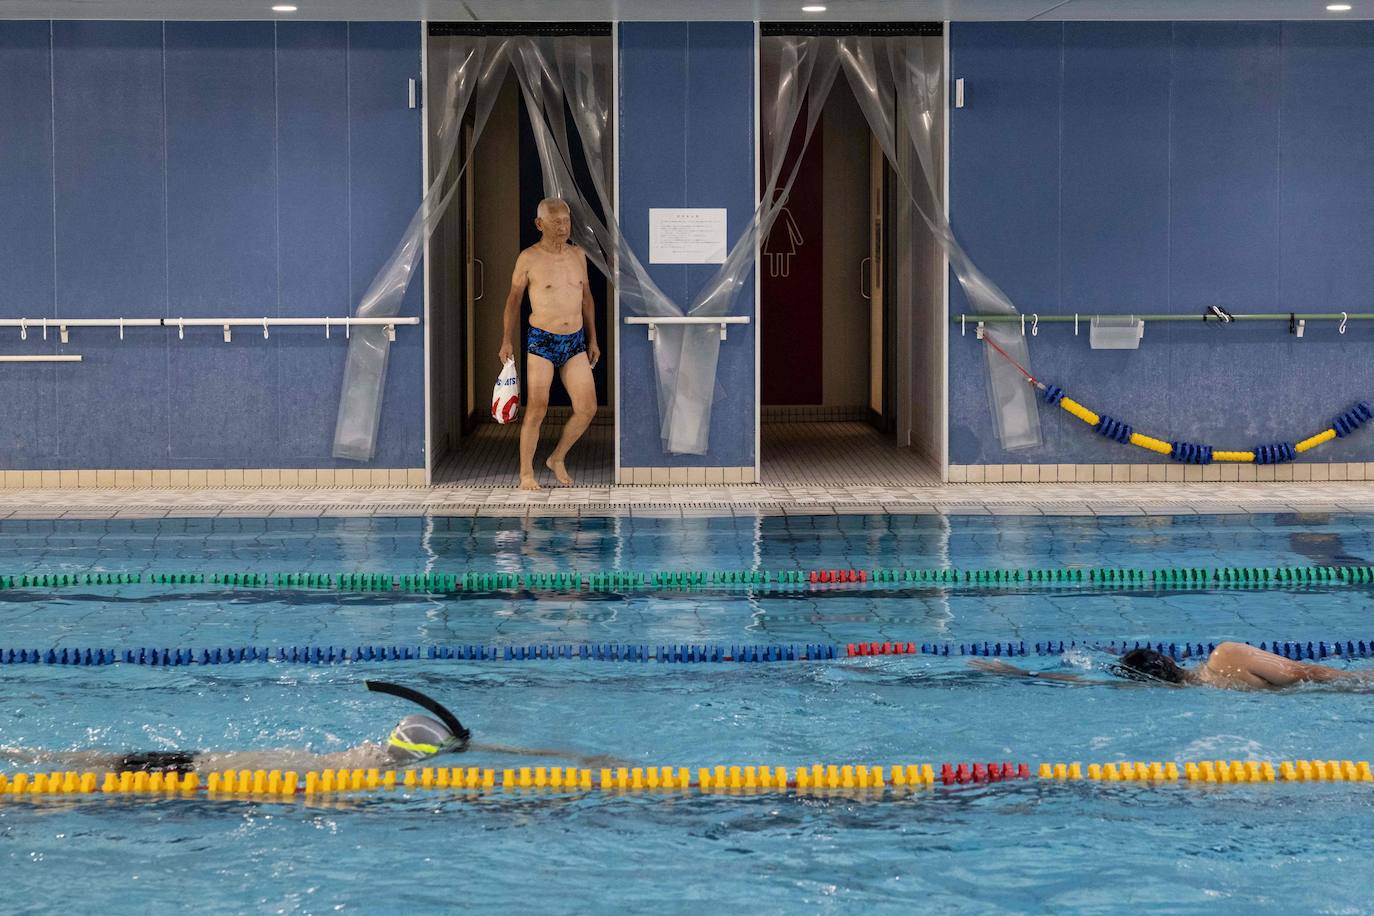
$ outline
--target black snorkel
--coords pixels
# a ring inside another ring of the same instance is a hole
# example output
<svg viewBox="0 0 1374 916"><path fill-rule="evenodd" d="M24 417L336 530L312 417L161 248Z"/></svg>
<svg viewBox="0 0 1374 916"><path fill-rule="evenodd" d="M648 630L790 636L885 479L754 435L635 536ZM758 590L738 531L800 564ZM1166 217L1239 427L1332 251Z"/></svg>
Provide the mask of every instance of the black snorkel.
<svg viewBox="0 0 1374 916"><path fill-rule="evenodd" d="M463 726L456 716L436 700L411 688L388 682L366 680L365 685L369 691L391 695L415 703L435 715L453 734L456 745L450 751L457 752L466 749L472 733Z"/></svg>

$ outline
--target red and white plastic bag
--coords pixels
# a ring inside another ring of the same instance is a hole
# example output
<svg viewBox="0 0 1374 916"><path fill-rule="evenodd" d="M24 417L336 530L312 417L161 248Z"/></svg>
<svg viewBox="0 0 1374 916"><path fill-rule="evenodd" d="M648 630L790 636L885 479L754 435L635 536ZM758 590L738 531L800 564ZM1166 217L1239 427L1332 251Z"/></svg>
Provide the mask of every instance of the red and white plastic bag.
<svg viewBox="0 0 1374 916"><path fill-rule="evenodd" d="M506 424L514 421L518 417L519 399L519 382L515 360L511 357L506 362L494 386L492 405L492 417L498 424Z"/></svg>

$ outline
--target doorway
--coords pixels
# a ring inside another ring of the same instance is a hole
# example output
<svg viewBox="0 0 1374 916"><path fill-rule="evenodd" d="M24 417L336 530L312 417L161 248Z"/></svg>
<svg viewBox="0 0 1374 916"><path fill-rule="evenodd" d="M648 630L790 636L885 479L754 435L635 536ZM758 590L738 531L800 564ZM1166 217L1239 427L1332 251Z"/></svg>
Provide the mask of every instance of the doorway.
<svg viewBox="0 0 1374 916"><path fill-rule="evenodd" d="M760 248L761 483L791 486L937 486L943 447L944 256L894 173L841 72L827 98L798 168L787 204ZM788 174L800 149L807 115L803 110L782 174ZM764 26L763 35L791 35L786 26ZM761 106L769 105L770 87L761 83Z"/></svg>
<svg viewBox="0 0 1374 916"><path fill-rule="evenodd" d="M503 312L514 262L520 251L539 240L534 218L544 185L535 137L516 76L507 72L454 198L431 238L428 255L430 373L431 477L434 486L513 487L518 481L519 422L501 425L490 417L491 388L501 368L498 354L503 334ZM613 405L608 402L615 357L608 328L611 289L604 274L589 266L590 289L597 306L597 333L603 356L593 371L600 408L596 419L569 455L568 469L578 486L610 486L614 477ZM560 380L554 381L535 459L536 474L542 486L556 485L542 463L554 446L571 409ZM469 27L435 23L428 28L429 61L443 60L445 55L435 52L435 45L456 34L545 35L538 26ZM575 176L580 187L591 187L574 124L567 126ZM530 302L524 297L519 338L516 342L518 368L523 379ZM431 104L427 120L433 146L440 106ZM610 34L609 26L578 26L579 34ZM429 86L443 85L444 72L427 73Z"/></svg>

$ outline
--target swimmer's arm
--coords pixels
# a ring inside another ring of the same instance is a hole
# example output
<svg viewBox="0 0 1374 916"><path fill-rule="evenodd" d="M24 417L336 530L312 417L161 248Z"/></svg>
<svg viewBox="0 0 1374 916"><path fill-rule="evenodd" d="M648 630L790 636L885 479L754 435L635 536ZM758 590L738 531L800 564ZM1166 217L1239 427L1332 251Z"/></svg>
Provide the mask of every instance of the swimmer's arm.
<svg viewBox="0 0 1374 916"><path fill-rule="evenodd" d="M0 758L8 763L33 766L47 764L57 764L69 767L92 769L114 769L123 756L101 751L51 751L35 748L5 747L0 749Z"/></svg>
<svg viewBox="0 0 1374 916"><path fill-rule="evenodd" d="M1206 662L1206 667L1223 677L1249 676L1261 682L1250 686L1264 686L1278 688L1290 687L1300 683L1321 683L1337 681L1363 681L1374 677L1374 672L1365 671L1353 672L1321 665L1296 661L1243 643L1223 643L1214 650Z"/></svg>
<svg viewBox="0 0 1374 916"><path fill-rule="evenodd" d="M567 760L587 767L613 765L623 765L629 762L607 755L582 755L562 750L550 749L524 748L483 742L471 742L468 746L468 752L477 751L540 758L550 758Z"/></svg>
<svg viewBox="0 0 1374 916"><path fill-rule="evenodd" d="M969 660L969 667L989 673L1051 681L1074 683L1093 683L1093 681L1071 673L1045 672L1034 672L1015 666L1003 661L977 658Z"/></svg>

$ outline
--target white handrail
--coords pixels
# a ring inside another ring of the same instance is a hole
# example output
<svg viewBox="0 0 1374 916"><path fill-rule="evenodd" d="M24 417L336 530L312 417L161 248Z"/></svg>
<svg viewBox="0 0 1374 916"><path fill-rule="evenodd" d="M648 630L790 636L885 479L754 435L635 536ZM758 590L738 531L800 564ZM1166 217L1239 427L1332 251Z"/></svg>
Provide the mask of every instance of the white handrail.
<svg viewBox="0 0 1374 916"><path fill-rule="evenodd" d="M123 340L125 328L152 327L177 328L181 339L186 327L222 327L225 342L231 341L231 327L249 327L262 328L264 337L269 336L270 327L324 327L327 339L332 327L343 327L347 337L352 326L380 326L387 329L388 337L394 341L394 330L397 325L420 325L420 317L367 318L363 317L264 317L258 318L238 317L96 318L0 318L0 327L19 327L21 340L27 340L29 329L41 330L42 338L46 341L48 328L58 328L62 343L69 343L69 328L118 328Z"/></svg>
<svg viewBox="0 0 1374 916"><path fill-rule="evenodd" d="M37 354L39 355L0 355L0 363L45 363L68 362L83 362L83 356L74 354L67 355Z"/></svg>
<svg viewBox="0 0 1374 916"><path fill-rule="evenodd" d="M752 319L748 316L719 316L715 317L699 316L666 316L662 317L628 317L623 320L627 325L647 325L648 340L652 341L656 339L658 325L719 325L720 340L727 340L727 326L733 324L749 324Z"/></svg>

